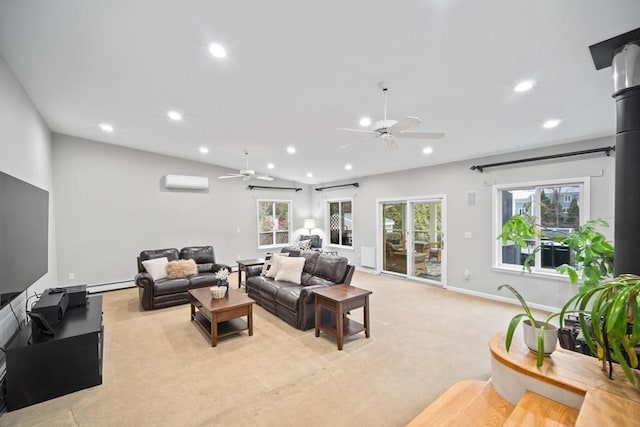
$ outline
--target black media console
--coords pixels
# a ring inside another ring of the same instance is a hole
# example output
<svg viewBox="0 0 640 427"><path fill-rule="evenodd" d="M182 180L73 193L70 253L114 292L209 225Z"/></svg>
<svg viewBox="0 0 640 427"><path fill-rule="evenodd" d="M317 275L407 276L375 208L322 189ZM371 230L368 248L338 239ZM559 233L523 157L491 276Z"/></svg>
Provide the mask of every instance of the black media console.
<svg viewBox="0 0 640 427"><path fill-rule="evenodd" d="M60 324L51 325L54 335L32 333L31 324L19 331L6 348L6 364L7 409L11 411L73 392L97 385L102 384L102 369L104 329L102 322L102 296L89 296L86 306L68 308Z"/></svg>

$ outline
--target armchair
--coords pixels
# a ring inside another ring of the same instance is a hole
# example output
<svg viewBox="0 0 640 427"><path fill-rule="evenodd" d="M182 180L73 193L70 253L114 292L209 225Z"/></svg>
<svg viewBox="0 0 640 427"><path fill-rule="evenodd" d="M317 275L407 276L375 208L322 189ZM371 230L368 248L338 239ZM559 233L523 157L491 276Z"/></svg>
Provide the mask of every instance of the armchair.
<svg viewBox="0 0 640 427"><path fill-rule="evenodd" d="M298 241L309 240L311 240L311 250L320 251L322 250L322 241L323 243L322 237L321 239L319 235L300 235Z"/></svg>

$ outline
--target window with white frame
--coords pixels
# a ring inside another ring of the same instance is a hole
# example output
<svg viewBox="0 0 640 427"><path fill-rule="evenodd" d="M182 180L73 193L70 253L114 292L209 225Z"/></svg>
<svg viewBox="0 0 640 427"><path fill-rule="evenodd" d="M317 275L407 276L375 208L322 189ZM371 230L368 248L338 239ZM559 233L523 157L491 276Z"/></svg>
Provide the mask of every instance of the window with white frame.
<svg viewBox="0 0 640 427"><path fill-rule="evenodd" d="M258 233L258 240L259 248L278 246L284 246L291 243L291 222L290 218L291 206L291 200L257 200L257 207Z"/></svg>
<svg viewBox="0 0 640 427"><path fill-rule="evenodd" d="M534 216L536 224L540 225L541 235L530 241L528 248L522 248L509 241L504 245L500 239L494 240L496 267L521 271L525 260L535 247L541 246L541 250L537 253L531 265L532 272L554 273L557 267L564 264L574 265L574 255L572 250L566 245L553 241L553 237L561 236L581 226L589 217L589 178L577 178L568 180L543 181L530 183L494 186L494 208L496 237L501 233L502 227L511 216L524 213Z"/></svg>
<svg viewBox="0 0 640 427"><path fill-rule="evenodd" d="M329 234L329 245L334 246L339 246L353 248L353 199L346 199L344 200L328 200L326 207L327 213L326 217L328 222L327 227Z"/></svg>

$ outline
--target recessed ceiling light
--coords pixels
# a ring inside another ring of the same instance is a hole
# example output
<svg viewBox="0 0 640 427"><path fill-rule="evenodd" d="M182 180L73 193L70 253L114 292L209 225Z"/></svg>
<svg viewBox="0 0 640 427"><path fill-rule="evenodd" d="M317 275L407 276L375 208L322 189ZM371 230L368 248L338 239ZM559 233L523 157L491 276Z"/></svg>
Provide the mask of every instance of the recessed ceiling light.
<svg viewBox="0 0 640 427"><path fill-rule="evenodd" d="M167 112L168 117L172 120L176 121L180 121L182 119L182 115L178 112L173 110Z"/></svg>
<svg viewBox="0 0 640 427"><path fill-rule="evenodd" d="M268 163L267 166L268 169L274 169L275 165L272 163Z"/></svg>
<svg viewBox="0 0 640 427"><path fill-rule="evenodd" d="M209 151L210 150L206 147L203 146L199 148L199 151L203 154L207 154Z"/></svg>
<svg viewBox="0 0 640 427"><path fill-rule="evenodd" d="M310 172L309 172L305 175L309 178L312 178L313 176L314 175Z"/></svg>
<svg viewBox="0 0 640 427"><path fill-rule="evenodd" d="M365 127L367 127L371 125L371 119L367 117L362 117L360 121L360 126Z"/></svg>
<svg viewBox="0 0 640 427"><path fill-rule="evenodd" d="M531 89L532 89L535 84L535 80L526 80L521 82L514 87L514 91L517 92L525 92Z"/></svg>
<svg viewBox="0 0 640 427"><path fill-rule="evenodd" d="M561 123L561 120L557 119L550 119L543 123L543 127L548 129L556 127Z"/></svg>
<svg viewBox="0 0 640 427"><path fill-rule="evenodd" d="M345 167L346 170L352 170L352 168L353 168L351 164L346 164Z"/></svg>
<svg viewBox="0 0 640 427"><path fill-rule="evenodd" d="M291 154L295 153L296 151L295 147L291 146L290 146L286 148L286 151Z"/></svg>
<svg viewBox="0 0 640 427"><path fill-rule="evenodd" d="M225 48L220 45L216 43L211 43L209 46L209 50L212 55L218 58L222 58L226 57L226 52Z"/></svg>
<svg viewBox="0 0 640 427"><path fill-rule="evenodd" d="M114 131L114 130L113 126L107 123L100 123L98 126L99 128L105 132L110 133Z"/></svg>
<svg viewBox="0 0 640 427"><path fill-rule="evenodd" d="M426 155L431 154L433 152L433 148L428 146L424 148L423 147L422 153Z"/></svg>

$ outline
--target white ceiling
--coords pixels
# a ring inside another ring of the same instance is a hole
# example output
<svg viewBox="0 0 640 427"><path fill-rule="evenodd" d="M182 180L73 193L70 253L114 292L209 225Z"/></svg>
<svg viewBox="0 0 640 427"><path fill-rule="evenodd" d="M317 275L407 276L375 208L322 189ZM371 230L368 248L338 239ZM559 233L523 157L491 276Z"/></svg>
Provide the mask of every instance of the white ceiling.
<svg viewBox="0 0 640 427"><path fill-rule="evenodd" d="M53 131L109 143L236 168L244 167L243 149L249 149L252 169L297 182L315 184L608 135L615 133L615 110L610 69L595 71L587 46L639 27L640 1L567 1L398 1L24 1L1 0L0 5L0 51ZM399 150L388 152L379 140L341 150L342 145L362 137L336 129L342 127L357 128L360 117L382 118L382 96L377 84L381 81L389 82L389 117L398 119L411 114L425 121L413 131L446 131L445 139L430 141L402 139ZM208 53L208 44L214 41L225 46L229 56L221 61ZM515 94L514 85L525 78L538 81L532 92ZM183 113L184 121L171 123L165 113L172 108ZM561 126L550 130L540 127L547 118L562 118ZM99 122L111 122L116 132L106 134L96 127ZM420 153L427 144L435 148L431 156ZM288 144L297 147L294 156L284 152ZM198 152L200 145L211 149L207 156ZM266 162L273 162L276 168L268 172ZM346 162L353 165L351 172L344 169Z"/></svg>

